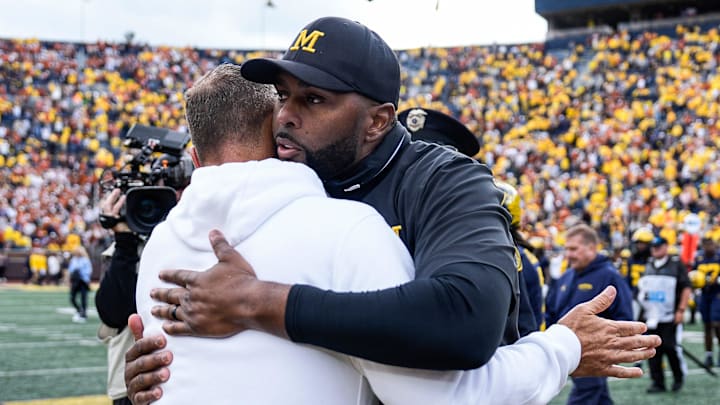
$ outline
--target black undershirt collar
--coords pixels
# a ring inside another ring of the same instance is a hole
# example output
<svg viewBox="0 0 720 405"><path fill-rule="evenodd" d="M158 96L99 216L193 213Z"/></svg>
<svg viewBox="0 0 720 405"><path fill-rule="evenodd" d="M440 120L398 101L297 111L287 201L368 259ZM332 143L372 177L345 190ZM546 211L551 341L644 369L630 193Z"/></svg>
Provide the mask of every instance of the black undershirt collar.
<svg viewBox="0 0 720 405"><path fill-rule="evenodd" d="M396 124L394 128L386 135L381 143L373 152L360 162L333 179L323 181L324 186L329 195L333 197L339 198L362 189L384 172L398 155L401 149L410 142L410 136L406 129L400 124Z"/></svg>

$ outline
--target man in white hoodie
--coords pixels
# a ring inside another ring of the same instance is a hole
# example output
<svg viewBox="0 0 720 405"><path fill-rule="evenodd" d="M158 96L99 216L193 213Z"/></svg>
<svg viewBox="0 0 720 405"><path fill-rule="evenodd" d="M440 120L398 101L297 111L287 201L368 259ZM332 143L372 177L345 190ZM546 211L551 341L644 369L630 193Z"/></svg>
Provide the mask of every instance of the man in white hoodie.
<svg viewBox="0 0 720 405"><path fill-rule="evenodd" d="M275 98L272 88L243 80L237 66L223 64L202 78L186 93L187 115L195 149L192 153L197 167L192 182L166 220L154 229L142 255L137 286L137 308L145 326L145 336L162 333L162 320L151 315L150 289L166 285L158 279L159 270L180 266L201 272L215 262L220 234L211 230L220 228L232 247L243 251L245 257L254 264L260 279L282 283L301 283L339 291L370 291L402 284L413 278L413 261L402 243L374 208L361 203L327 198L318 176L306 165L272 159L271 114ZM386 404L449 403L456 404L545 403L558 393L580 360L580 344L571 330L564 326L526 337L514 345L500 348L485 366L471 371L427 371L388 366L306 345L301 345L261 332L249 331L224 339L166 336L168 349L173 353L172 377L163 384L161 403L226 403L301 404L316 403L358 404L373 403L373 392Z"/></svg>

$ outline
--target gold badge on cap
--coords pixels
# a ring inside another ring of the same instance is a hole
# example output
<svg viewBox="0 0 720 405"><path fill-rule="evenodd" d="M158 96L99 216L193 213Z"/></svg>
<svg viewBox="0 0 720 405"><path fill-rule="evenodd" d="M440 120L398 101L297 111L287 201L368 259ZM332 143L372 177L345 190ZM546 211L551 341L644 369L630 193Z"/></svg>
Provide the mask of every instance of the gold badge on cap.
<svg viewBox="0 0 720 405"><path fill-rule="evenodd" d="M416 132L424 128L427 112L421 109L412 109L408 114L406 120L406 126L409 131Z"/></svg>

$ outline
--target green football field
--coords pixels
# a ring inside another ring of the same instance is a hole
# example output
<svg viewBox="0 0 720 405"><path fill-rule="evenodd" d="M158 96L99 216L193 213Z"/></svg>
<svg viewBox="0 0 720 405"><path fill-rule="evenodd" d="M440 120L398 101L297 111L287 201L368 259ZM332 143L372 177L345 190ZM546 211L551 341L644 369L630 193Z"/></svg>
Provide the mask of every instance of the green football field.
<svg viewBox="0 0 720 405"><path fill-rule="evenodd" d="M0 402L9 401L99 395L105 394L107 364L105 347L96 337L99 321L94 308L94 294L89 294L88 301L89 310L87 324L78 324L71 321L74 311L69 301L69 290L65 287L2 285L0 289ZM66 403L110 403L110 401L94 402L75 398ZM61 403L56 400L47 403Z"/></svg>
<svg viewBox="0 0 720 405"><path fill-rule="evenodd" d="M110 401L105 396L106 366L105 347L95 338L99 320L94 310L90 311L88 322L84 324L71 323L73 311L70 306L68 289L61 287L26 287L14 285L0 285L0 404L67 405L73 404L94 405L109 405ZM632 380L610 380L611 394L616 404L644 405L679 404L720 404L720 378L713 378L687 358L689 369L685 388L681 392L649 395L644 392L649 384L649 377ZM701 325L687 325L683 345L698 357L703 354ZM563 392L550 404L564 404L571 384ZM672 379L668 370L667 381L670 386ZM93 302L94 295L90 294L89 303ZM720 373L720 368L714 369Z"/></svg>

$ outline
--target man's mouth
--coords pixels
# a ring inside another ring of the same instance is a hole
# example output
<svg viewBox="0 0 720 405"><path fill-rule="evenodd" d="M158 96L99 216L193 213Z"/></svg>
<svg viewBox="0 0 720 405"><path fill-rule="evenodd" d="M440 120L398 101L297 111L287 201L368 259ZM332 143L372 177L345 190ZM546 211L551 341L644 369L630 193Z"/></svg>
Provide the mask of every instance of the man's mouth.
<svg viewBox="0 0 720 405"><path fill-rule="evenodd" d="M277 154L279 159L284 160L295 160L299 156L302 151L296 144L286 138L282 137L277 137L275 140L277 148Z"/></svg>

